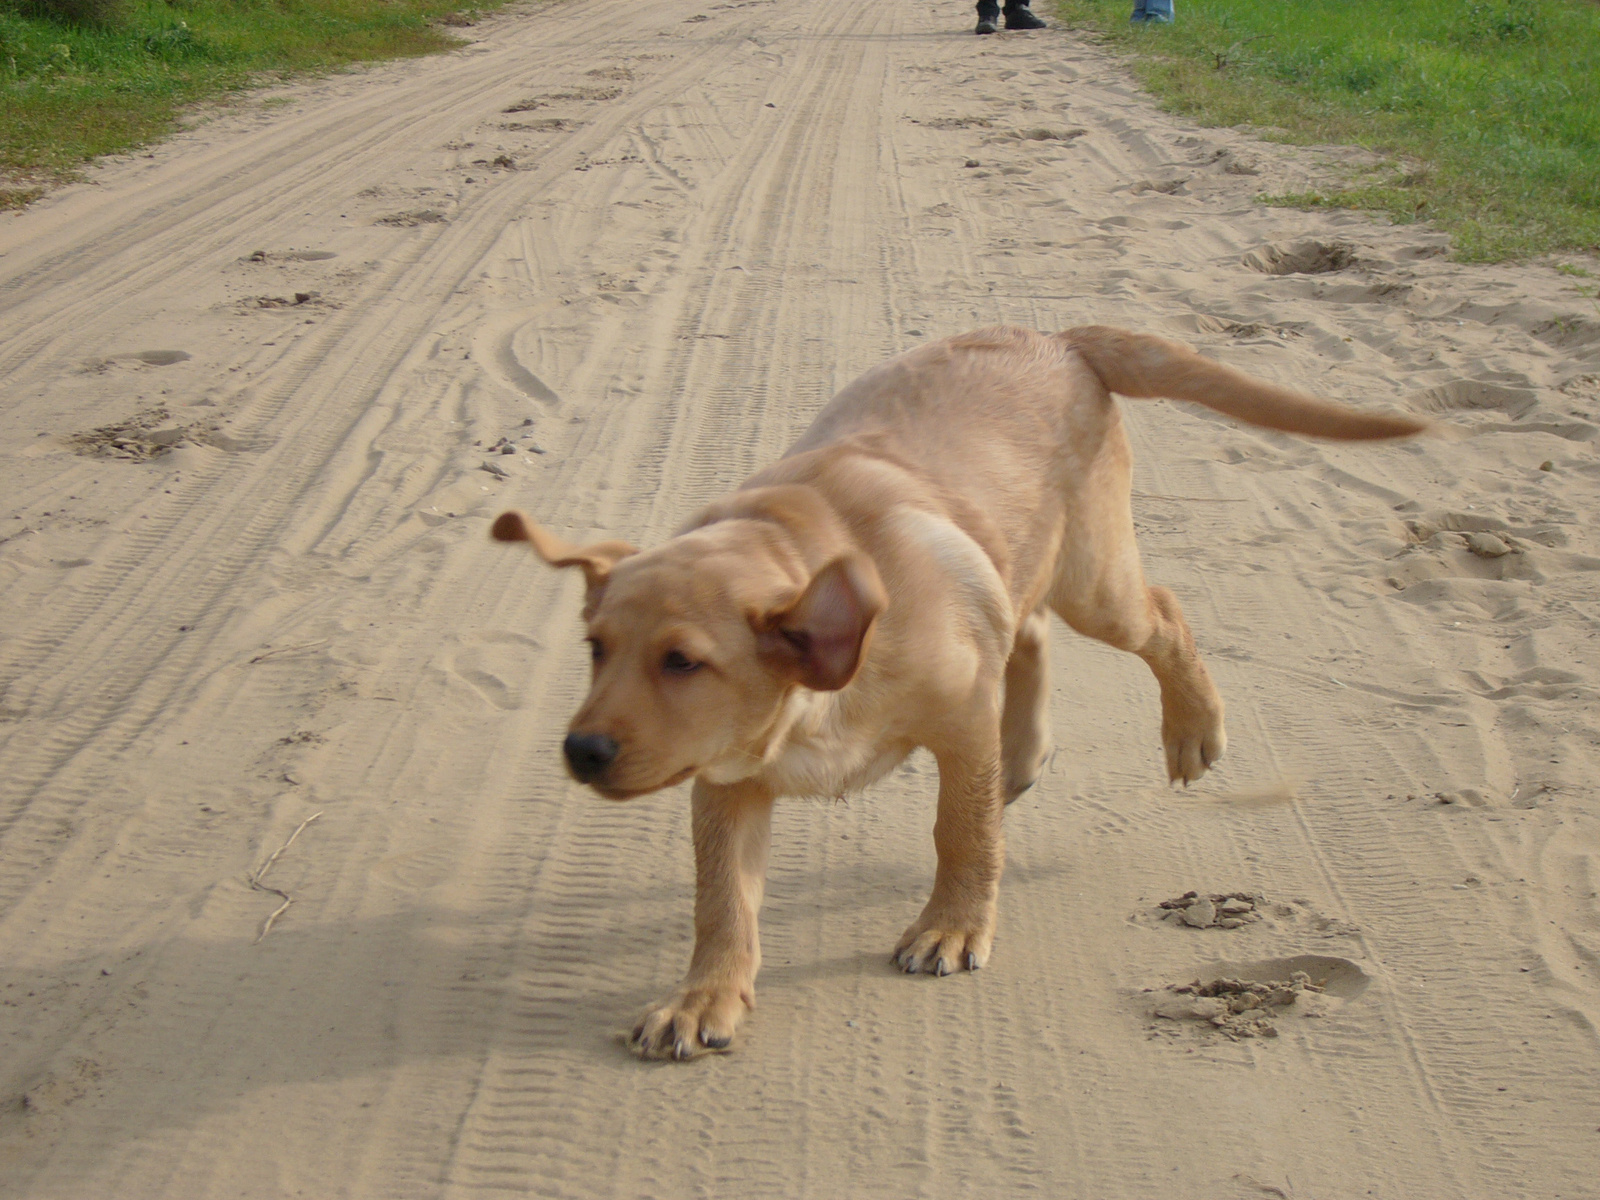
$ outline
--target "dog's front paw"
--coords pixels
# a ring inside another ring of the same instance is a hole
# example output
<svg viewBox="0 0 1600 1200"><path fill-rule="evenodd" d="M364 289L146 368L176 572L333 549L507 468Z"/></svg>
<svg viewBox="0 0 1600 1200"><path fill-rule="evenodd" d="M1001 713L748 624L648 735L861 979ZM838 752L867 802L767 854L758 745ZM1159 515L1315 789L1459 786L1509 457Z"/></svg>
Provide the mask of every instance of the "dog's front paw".
<svg viewBox="0 0 1600 1200"><path fill-rule="evenodd" d="M908 974L927 973L942 976L961 969L976 971L986 964L992 946L995 922L993 912L966 917L952 912L925 913L903 933L891 960Z"/></svg>
<svg viewBox="0 0 1600 1200"><path fill-rule="evenodd" d="M687 1060L708 1051L721 1051L728 1047L746 1008L753 1007L753 995L749 990L731 986L685 986L667 1001L649 1012L632 1031L629 1043L643 1058Z"/></svg>

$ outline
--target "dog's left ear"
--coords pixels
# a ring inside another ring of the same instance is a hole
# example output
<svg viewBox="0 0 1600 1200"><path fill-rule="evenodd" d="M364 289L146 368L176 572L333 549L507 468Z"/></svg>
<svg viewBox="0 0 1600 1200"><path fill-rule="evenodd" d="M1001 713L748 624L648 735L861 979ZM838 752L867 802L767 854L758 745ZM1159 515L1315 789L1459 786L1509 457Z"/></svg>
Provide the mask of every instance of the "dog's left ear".
<svg viewBox="0 0 1600 1200"><path fill-rule="evenodd" d="M814 691L834 691L844 688L856 674L877 616L887 607L887 597L874 563L863 555L851 554L835 559L819 570L798 598L756 620L760 656L779 673Z"/></svg>

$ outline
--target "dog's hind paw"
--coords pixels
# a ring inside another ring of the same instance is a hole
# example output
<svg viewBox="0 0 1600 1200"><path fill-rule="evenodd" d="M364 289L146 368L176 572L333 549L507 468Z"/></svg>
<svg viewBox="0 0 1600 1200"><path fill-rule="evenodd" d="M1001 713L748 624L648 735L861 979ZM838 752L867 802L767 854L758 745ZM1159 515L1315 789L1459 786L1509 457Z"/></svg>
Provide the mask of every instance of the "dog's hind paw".
<svg viewBox="0 0 1600 1200"><path fill-rule="evenodd" d="M690 987L686 986L665 1003L651 1010L634 1028L628 1040L633 1049L643 1058L687 1060L709 1051L721 1051L727 1049L746 1008L754 1006L750 991L732 987Z"/></svg>
<svg viewBox="0 0 1600 1200"><path fill-rule="evenodd" d="M1226 742L1221 701L1218 697L1212 705L1196 705L1188 712L1168 712L1163 722L1162 736L1170 782L1187 785L1201 778L1225 753Z"/></svg>
<svg viewBox="0 0 1600 1200"><path fill-rule="evenodd" d="M943 976L962 969L973 971L981 969L988 960L993 940L993 920L968 922L931 920L924 916L904 933L892 957L893 964L908 974L924 973Z"/></svg>
<svg viewBox="0 0 1600 1200"><path fill-rule="evenodd" d="M1186 785L1201 778L1224 754L1226 739L1220 725L1213 730L1187 738L1166 740L1165 749L1170 782Z"/></svg>

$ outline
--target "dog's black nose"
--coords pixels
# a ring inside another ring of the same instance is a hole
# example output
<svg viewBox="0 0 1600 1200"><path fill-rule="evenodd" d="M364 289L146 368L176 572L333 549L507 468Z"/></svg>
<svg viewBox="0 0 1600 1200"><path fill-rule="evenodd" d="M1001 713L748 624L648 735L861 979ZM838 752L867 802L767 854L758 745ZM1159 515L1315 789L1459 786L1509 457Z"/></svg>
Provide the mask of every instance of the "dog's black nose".
<svg viewBox="0 0 1600 1200"><path fill-rule="evenodd" d="M615 740L603 734L587 734L571 733L565 739L563 748L572 773L580 782L591 783L602 777L618 755L619 747Z"/></svg>

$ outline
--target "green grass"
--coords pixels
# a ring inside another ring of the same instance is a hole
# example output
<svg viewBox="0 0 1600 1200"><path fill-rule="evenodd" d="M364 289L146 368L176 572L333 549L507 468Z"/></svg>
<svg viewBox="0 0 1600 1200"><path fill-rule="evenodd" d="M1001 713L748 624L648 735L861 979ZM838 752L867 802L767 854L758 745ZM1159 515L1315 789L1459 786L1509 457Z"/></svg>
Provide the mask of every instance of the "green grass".
<svg viewBox="0 0 1600 1200"><path fill-rule="evenodd" d="M1400 222L1424 218L1451 232L1457 258L1486 262L1564 250L1600 250L1600 2L1586 0L1178 0L1176 24L1130 26L1128 0L1058 0L1058 12L1070 25L1100 30L1111 47L1134 54L1134 72L1167 108L1215 125L1252 124L1267 136L1302 144L1337 142L1364 146L1391 159L1386 166L1333 190L1263 199L1290 205L1355 207L1385 212Z"/></svg>
<svg viewBox="0 0 1600 1200"><path fill-rule="evenodd" d="M0 0L0 209L24 206L47 184L69 178L86 159L139 146L174 130L185 106L297 72L327 70L356 62L430 53L459 43L432 22L468 7L462 0ZM496 9L508 0L472 0L477 9Z"/></svg>

